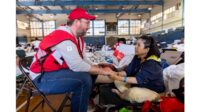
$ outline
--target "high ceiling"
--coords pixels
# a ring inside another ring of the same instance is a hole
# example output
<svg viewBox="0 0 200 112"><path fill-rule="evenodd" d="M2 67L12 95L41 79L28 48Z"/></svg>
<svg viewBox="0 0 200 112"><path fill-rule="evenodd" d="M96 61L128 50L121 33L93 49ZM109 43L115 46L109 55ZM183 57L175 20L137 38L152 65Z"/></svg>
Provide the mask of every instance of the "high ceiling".
<svg viewBox="0 0 200 112"><path fill-rule="evenodd" d="M17 15L23 14L32 15L41 15L50 14L55 16L56 15L63 14L67 15L71 10L77 7L81 7L86 9L89 13L96 14L115 14L118 16L122 16L122 15L127 13L130 14L140 14L149 13L154 6L162 6L163 2L163 0L17 0L16 3L16 11Z"/></svg>

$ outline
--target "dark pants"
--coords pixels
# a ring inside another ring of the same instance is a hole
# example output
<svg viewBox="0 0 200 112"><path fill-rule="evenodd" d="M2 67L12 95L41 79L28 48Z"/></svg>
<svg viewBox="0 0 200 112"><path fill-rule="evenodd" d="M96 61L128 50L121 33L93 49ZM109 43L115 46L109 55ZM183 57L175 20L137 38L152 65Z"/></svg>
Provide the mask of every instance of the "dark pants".
<svg viewBox="0 0 200 112"><path fill-rule="evenodd" d="M71 107L71 112L87 112L88 102L88 101L92 86L92 78L90 74L86 72L74 72L70 70L67 70L63 69L61 70L50 72L45 72L42 78L40 83L37 82L38 78L34 79L34 82L41 91L45 94L62 94L68 92L72 92Z"/></svg>
<svg viewBox="0 0 200 112"><path fill-rule="evenodd" d="M130 102L122 99L116 94L112 92L112 89L116 89L115 85L113 83L111 84L105 84L100 86L100 104L105 105L111 104L115 105L122 106L130 105Z"/></svg>

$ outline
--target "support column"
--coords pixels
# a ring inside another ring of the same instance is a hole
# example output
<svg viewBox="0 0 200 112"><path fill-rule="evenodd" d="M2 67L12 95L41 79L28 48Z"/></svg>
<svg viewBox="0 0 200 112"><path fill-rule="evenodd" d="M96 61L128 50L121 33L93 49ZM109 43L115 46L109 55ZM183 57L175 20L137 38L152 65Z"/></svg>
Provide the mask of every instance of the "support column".
<svg viewBox="0 0 200 112"><path fill-rule="evenodd" d="M162 21L161 26L161 32L163 30L163 26L164 18L164 0L162 3L162 19L161 23Z"/></svg>
<svg viewBox="0 0 200 112"><path fill-rule="evenodd" d="M41 21L42 25L42 39L44 36L44 24L43 26L44 21L43 20Z"/></svg>
<svg viewBox="0 0 200 112"><path fill-rule="evenodd" d="M149 30L148 28L150 34L151 21L151 11L149 14Z"/></svg>
<svg viewBox="0 0 200 112"><path fill-rule="evenodd" d="M184 0L182 0L182 26L184 26Z"/></svg>

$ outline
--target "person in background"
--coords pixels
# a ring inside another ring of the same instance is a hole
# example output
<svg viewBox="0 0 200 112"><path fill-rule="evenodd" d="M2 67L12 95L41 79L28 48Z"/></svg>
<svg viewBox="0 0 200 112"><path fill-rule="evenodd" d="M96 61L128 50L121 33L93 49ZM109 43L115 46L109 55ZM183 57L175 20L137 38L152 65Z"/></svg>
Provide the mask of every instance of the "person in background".
<svg viewBox="0 0 200 112"><path fill-rule="evenodd" d="M89 52L93 52L93 45L91 44L89 44L88 49L89 47Z"/></svg>
<svg viewBox="0 0 200 112"><path fill-rule="evenodd" d="M31 44L27 44L25 48L24 49L26 53L30 53L32 50Z"/></svg>
<svg viewBox="0 0 200 112"><path fill-rule="evenodd" d="M118 37L117 42L113 47L114 51L117 47L118 46L120 45L118 44L126 44L126 39L124 38L119 38Z"/></svg>
<svg viewBox="0 0 200 112"><path fill-rule="evenodd" d="M19 49L17 50L16 51L16 76L18 76L22 75L22 74L19 68L19 64L20 60L26 57L26 54L24 50L23 49Z"/></svg>
<svg viewBox="0 0 200 112"><path fill-rule="evenodd" d="M18 44L16 46L16 50L23 50L22 45Z"/></svg>
<svg viewBox="0 0 200 112"><path fill-rule="evenodd" d="M102 68L96 65L91 65L85 61L85 44L83 38L89 28L91 19L95 21L96 17L91 15L84 9L80 8L76 8L70 12L68 18L67 25L63 25L59 27L54 31L48 35L44 37L40 44L37 52L30 67L30 75L32 79L37 86L43 93L48 94L62 94L68 92L72 92L71 105L71 112L87 112L88 103L89 97L93 83L96 82L97 74L101 74L98 76L106 76L107 74L106 68Z"/></svg>
<svg viewBox="0 0 200 112"><path fill-rule="evenodd" d="M16 57L16 75L17 77L21 75L22 74L19 68L19 64L20 58L17 54Z"/></svg>
<svg viewBox="0 0 200 112"><path fill-rule="evenodd" d="M118 43L121 43L126 44L126 39L124 38L118 38Z"/></svg>
<svg viewBox="0 0 200 112"><path fill-rule="evenodd" d="M34 51L37 51L39 47L39 45L41 41L39 40L38 40L37 36L34 41L31 42L31 43L33 47Z"/></svg>

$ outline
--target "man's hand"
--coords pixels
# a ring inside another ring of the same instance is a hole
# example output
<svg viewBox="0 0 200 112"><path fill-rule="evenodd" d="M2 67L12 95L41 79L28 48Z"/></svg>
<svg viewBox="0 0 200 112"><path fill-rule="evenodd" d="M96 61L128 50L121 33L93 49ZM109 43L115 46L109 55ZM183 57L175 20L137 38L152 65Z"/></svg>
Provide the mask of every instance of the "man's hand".
<svg viewBox="0 0 200 112"><path fill-rule="evenodd" d="M105 72L107 72L108 75L110 79L115 80L119 79L118 78L117 73L108 67L106 67L104 68Z"/></svg>
<svg viewBox="0 0 200 112"><path fill-rule="evenodd" d="M104 67L103 69L104 69L106 73L107 71L108 76L109 75L113 74L114 71L109 67Z"/></svg>
<svg viewBox="0 0 200 112"><path fill-rule="evenodd" d="M116 73L117 72L113 72L113 73L109 75L109 78L113 80L118 80L119 75L118 77Z"/></svg>
<svg viewBox="0 0 200 112"><path fill-rule="evenodd" d="M112 69L108 67L103 67L105 68L100 68L102 69L101 72L102 75L109 75L113 72Z"/></svg>
<svg viewBox="0 0 200 112"><path fill-rule="evenodd" d="M99 63L98 65L101 67L106 68L104 67L108 67L112 69L113 70L117 69L111 64L105 63Z"/></svg>
<svg viewBox="0 0 200 112"><path fill-rule="evenodd" d="M109 67L113 65L106 63L105 63L99 63L98 65L102 67Z"/></svg>

